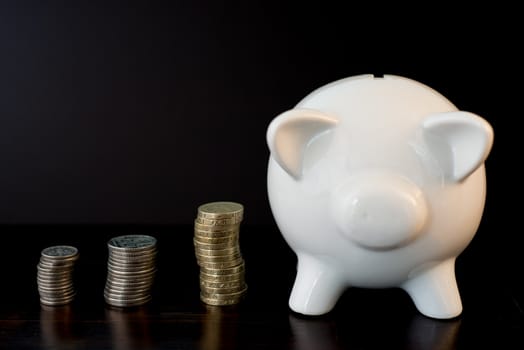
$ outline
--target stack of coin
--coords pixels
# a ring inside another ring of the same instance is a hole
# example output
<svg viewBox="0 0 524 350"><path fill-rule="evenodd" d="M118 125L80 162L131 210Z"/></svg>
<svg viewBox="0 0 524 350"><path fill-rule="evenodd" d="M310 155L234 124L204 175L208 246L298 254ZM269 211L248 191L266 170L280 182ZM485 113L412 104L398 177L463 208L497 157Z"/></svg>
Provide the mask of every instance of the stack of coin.
<svg viewBox="0 0 524 350"><path fill-rule="evenodd" d="M237 304L243 297L248 289L245 280L245 265L239 246L239 238L240 224L243 218L244 209L242 205L234 202L213 202L199 206L194 225L194 245L197 262L200 267L200 298L202 302L211 305L230 305Z"/></svg>
<svg viewBox="0 0 524 350"><path fill-rule="evenodd" d="M78 249L72 246L60 245L48 247L42 250L40 260L37 266L37 282L41 305L54 306L63 305L69 303L73 300L76 293L74 288L73 279L73 275L74 265L79 256Z"/></svg>
<svg viewBox="0 0 524 350"><path fill-rule="evenodd" d="M107 268L108 269L104 295L105 301L112 306L123 307L129 307L143 305L151 300L151 290L156 270L156 238L146 235L125 235L111 238L108 243L109 254Z"/></svg>

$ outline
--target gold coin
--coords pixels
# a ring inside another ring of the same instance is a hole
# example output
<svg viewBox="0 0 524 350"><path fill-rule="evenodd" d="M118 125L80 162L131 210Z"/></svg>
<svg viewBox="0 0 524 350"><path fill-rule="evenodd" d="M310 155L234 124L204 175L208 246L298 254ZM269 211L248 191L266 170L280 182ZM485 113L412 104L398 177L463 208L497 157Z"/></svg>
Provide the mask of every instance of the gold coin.
<svg viewBox="0 0 524 350"><path fill-rule="evenodd" d="M239 203L226 201L219 201L217 202L212 202L200 205L197 211L199 216L206 218L216 219L225 218L242 218L244 210L243 205Z"/></svg>
<svg viewBox="0 0 524 350"><path fill-rule="evenodd" d="M205 244L223 244L227 243L232 244L237 244L238 242L238 233L233 235L221 237L206 236L202 236L196 233L195 232L194 241L195 242Z"/></svg>
<svg viewBox="0 0 524 350"><path fill-rule="evenodd" d="M229 275L208 275L201 273L200 272L199 278L201 282L210 283L220 283L233 282L244 281L244 274L239 274L241 273Z"/></svg>
<svg viewBox="0 0 524 350"><path fill-rule="evenodd" d="M239 287L225 288L201 288L201 294L202 294L207 297L214 298L219 299L217 298L236 296L246 292L247 288L247 284L245 283Z"/></svg>
<svg viewBox="0 0 524 350"><path fill-rule="evenodd" d="M240 252L234 254L226 256L204 256L199 254L195 254L198 262L209 263L223 263L233 261L237 261L237 260L242 258Z"/></svg>
<svg viewBox="0 0 524 350"><path fill-rule="evenodd" d="M247 285L245 285L243 289L234 292L226 293L206 293L205 291L201 290L200 295L206 298L221 300L240 297L241 296L245 294L247 290Z"/></svg>
<svg viewBox="0 0 524 350"><path fill-rule="evenodd" d="M208 244L206 243L202 243L194 238L193 242L196 249L209 250L217 250L229 248L238 247L238 241L233 240L223 243L212 243Z"/></svg>
<svg viewBox="0 0 524 350"><path fill-rule="evenodd" d="M203 225L208 226L221 226L219 227L227 226L238 226L239 223L240 225L241 219L240 220L236 218L221 218L217 219L198 217L195 220L195 224Z"/></svg>
<svg viewBox="0 0 524 350"><path fill-rule="evenodd" d="M243 279L235 280L236 281L215 282L210 282L200 279L200 284L201 288L220 289L239 288L244 286L245 282Z"/></svg>
<svg viewBox="0 0 524 350"><path fill-rule="evenodd" d="M225 306L238 304L242 299L243 296L226 299L219 299L209 298L201 295L200 297L201 301L205 303L206 304L216 306Z"/></svg>
<svg viewBox="0 0 524 350"><path fill-rule="evenodd" d="M240 249L238 245L234 245L236 246L226 248L218 249L203 249L199 246L195 246L195 252L200 256L208 257L221 256L231 256L236 254L240 254Z"/></svg>
<svg viewBox="0 0 524 350"><path fill-rule="evenodd" d="M226 268L222 267L223 268L210 268L202 267L199 271L208 275L228 275L236 273L243 272L245 269L245 264L243 260L241 260L243 261L239 264L235 266L231 266Z"/></svg>
<svg viewBox="0 0 524 350"><path fill-rule="evenodd" d="M224 262L210 262L198 261L198 265L202 268L211 269L225 269L237 266L244 262L242 258L238 258L230 261Z"/></svg>
<svg viewBox="0 0 524 350"><path fill-rule="evenodd" d="M194 224L194 232L203 235L220 237L229 235L238 234L240 229L239 225L227 226L216 226L202 225L196 222Z"/></svg>

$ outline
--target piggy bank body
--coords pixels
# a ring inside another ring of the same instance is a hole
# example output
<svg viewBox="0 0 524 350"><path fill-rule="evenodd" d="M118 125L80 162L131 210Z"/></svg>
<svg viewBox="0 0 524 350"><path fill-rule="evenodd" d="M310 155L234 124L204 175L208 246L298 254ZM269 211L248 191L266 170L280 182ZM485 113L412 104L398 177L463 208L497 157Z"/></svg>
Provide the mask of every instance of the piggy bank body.
<svg viewBox="0 0 524 350"><path fill-rule="evenodd" d="M490 152L494 132L484 119L472 113L460 111L442 95L425 85L410 79L388 75L381 78L364 75L340 80L319 88L305 98L294 108L277 116L267 128L267 141L271 154L268 166L268 195L273 216L285 240L297 255L297 275L288 304L293 311L307 315L319 315L329 312L347 287L380 288L400 287L409 294L418 310L424 315L435 318L450 318L461 314L462 306L454 271L455 259L467 246L475 235L481 220L486 196L486 180L484 162Z"/></svg>

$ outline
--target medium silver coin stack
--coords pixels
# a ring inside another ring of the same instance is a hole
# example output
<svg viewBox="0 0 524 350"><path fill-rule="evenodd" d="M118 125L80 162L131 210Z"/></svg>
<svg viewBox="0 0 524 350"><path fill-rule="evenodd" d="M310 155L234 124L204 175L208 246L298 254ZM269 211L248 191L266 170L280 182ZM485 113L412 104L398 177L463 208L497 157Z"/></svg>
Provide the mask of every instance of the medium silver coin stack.
<svg viewBox="0 0 524 350"><path fill-rule="evenodd" d="M47 247L41 251L40 261L37 265L37 282L40 299L41 304L48 306L57 306L69 303L73 300L76 294L73 281L73 273L75 263L79 257L78 249L72 246L62 245Z"/></svg>
<svg viewBox="0 0 524 350"><path fill-rule="evenodd" d="M156 269L156 256L157 252L156 245L157 241L154 237L147 235L124 235L112 238L108 242L108 250L107 277L104 292L105 302L113 306L122 307L130 307L142 305L151 301L151 289L154 280Z"/></svg>
<svg viewBox="0 0 524 350"><path fill-rule="evenodd" d="M197 216L194 223L194 245L197 262L200 267L200 300L209 305L231 305L239 303L246 293L247 287L245 280L245 264L240 251L239 240L240 225L243 219L244 209L241 204L233 202L211 202L199 206Z"/></svg>

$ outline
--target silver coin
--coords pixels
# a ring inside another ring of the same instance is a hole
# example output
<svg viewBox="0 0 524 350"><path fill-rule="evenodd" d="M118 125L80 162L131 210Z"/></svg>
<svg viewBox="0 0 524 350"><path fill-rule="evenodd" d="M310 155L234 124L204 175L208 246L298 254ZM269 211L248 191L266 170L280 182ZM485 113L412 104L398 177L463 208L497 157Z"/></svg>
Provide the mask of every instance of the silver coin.
<svg viewBox="0 0 524 350"><path fill-rule="evenodd" d="M151 290L138 290L140 289L131 290L108 289L106 289L108 288L104 289L104 296L106 297L110 297L114 299L136 299L140 297L146 296L151 294Z"/></svg>
<svg viewBox="0 0 524 350"><path fill-rule="evenodd" d="M78 250L76 247L65 245L56 245L58 246L53 246L46 248L41 251L41 256L44 257L54 259L61 259L73 257L77 255L78 255Z"/></svg>
<svg viewBox="0 0 524 350"><path fill-rule="evenodd" d="M132 291L119 291L111 289L104 289L104 296L106 297L110 297L110 298L123 300L124 299L129 300L133 300L145 297L149 295L150 295L150 290L140 291L130 292Z"/></svg>
<svg viewBox="0 0 524 350"><path fill-rule="evenodd" d="M129 287L130 288L150 288L152 287L154 283L154 279L144 280L121 280L110 278L109 277L106 281L106 286L116 287L123 288Z"/></svg>
<svg viewBox="0 0 524 350"><path fill-rule="evenodd" d="M108 256L108 260L110 260L123 264L131 264L135 263L138 264L151 261L154 262L156 261L156 255L151 255L151 254L139 256L133 255L125 255L111 254Z"/></svg>
<svg viewBox="0 0 524 350"><path fill-rule="evenodd" d="M117 288L150 288L152 287L154 283L154 279L144 280L116 280L112 278L108 278L106 281L106 286L109 286Z"/></svg>
<svg viewBox="0 0 524 350"><path fill-rule="evenodd" d="M70 281L69 282L65 282L57 284L58 283L45 283L39 282L38 285L38 289L42 289L50 291L54 290L58 290L67 288L71 288L75 285Z"/></svg>
<svg viewBox="0 0 524 350"><path fill-rule="evenodd" d="M74 290L70 291L67 291L54 293L39 291L39 296L40 298L44 298L48 300L56 300L69 298L75 296L76 294Z"/></svg>
<svg viewBox="0 0 524 350"><path fill-rule="evenodd" d="M73 285L73 281L71 279L67 280L50 281L46 281L38 280L37 278L37 283L39 287L48 288L59 288L71 285Z"/></svg>
<svg viewBox="0 0 524 350"><path fill-rule="evenodd" d="M108 261L119 264L132 265L138 265L148 263L154 264L156 261L156 257L155 255L151 255L138 258L134 257L125 257L113 255L109 255L108 260Z"/></svg>
<svg viewBox="0 0 524 350"><path fill-rule="evenodd" d="M111 256L120 259L130 260L134 260L147 259L151 257L155 257L157 253L157 249L153 247L154 248L147 249L145 248L139 251L135 250L121 250L109 249L109 256Z"/></svg>
<svg viewBox="0 0 524 350"><path fill-rule="evenodd" d="M107 265L109 269L124 272L134 272L147 271L155 268L155 264L130 265L122 264L116 264L112 262L108 262L108 264Z"/></svg>
<svg viewBox="0 0 524 350"><path fill-rule="evenodd" d="M126 271L115 269L109 266L108 265L107 269L111 274L124 277L134 278L139 277L137 278L148 276L155 274L156 270L155 266L147 270L133 271Z"/></svg>
<svg viewBox="0 0 524 350"><path fill-rule="evenodd" d="M49 282L49 283L62 281L67 280L73 281L73 274L69 273L65 274L59 273L54 274L52 273L48 273L40 271L38 271L37 274L37 280L40 280L44 282Z"/></svg>
<svg viewBox="0 0 524 350"><path fill-rule="evenodd" d="M44 278L48 278L52 279L55 278L61 279L59 278L71 278L73 274L72 271L57 271L42 269L38 269L37 274L37 276L40 276Z"/></svg>
<svg viewBox="0 0 524 350"><path fill-rule="evenodd" d="M131 282L149 282L154 280L155 278L155 274L136 276L138 275L119 275L108 272L107 277L108 280L112 280L113 281L122 283Z"/></svg>
<svg viewBox="0 0 524 350"><path fill-rule="evenodd" d="M56 291L52 291L40 290L39 288L39 293L40 297L51 298L56 298L54 299L61 298L65 298L75 294L75 290L72 288L68 289L67 289Z"/></svg>
<svg viewBox="0 0 524 350"><path fill-rule="evenodd" d="M37 289L40 294L44 293L50 295L56 295L68 292L71 292L75 290L74 286L65 286L60 288L50 289L47 288L43 286L39 286Z"/></svg>
<svg viewBox="0 0 524 350"><path fill-rule="evenodd" d="M104 298L107 299L117 300L124 301L133 301L145 298L150 296L151 294L149 291L145 292L139 292L131 294L132 293L123 293L119 292L119 293L112 291L106 291L105 289L104 294Z"/></svg>
<svg viewBox="0 0 524 350"><path fill-rule="evenodd" d="M146 299L133 302L121 302L115 301L108 299L106 299L106 303L112 307L124 308L141 306L150 302L151 298Z"/></svg>
<svg viewBox="0 0 524 350"><path fill-rule="evenodd" d="M105 289L109 291L113 291L119 293L127 293L140 292L142 293L151 291L151 288L152 284L116 284L111 282L107 282L104 287Z"/></svg>
<svg viewBox="0 0 524 350"><path fill-rule="evenodd" d="M66 266L59 268L51 266L42 265L40 262L37 266L37 270L40 271L50 273L68 273L74 270L72 266Z"/></svg>
<svg viewBox="0 0 524 350"><path fill-rule="evenodd" d="M66 284L73 283L73 279L71 278L55 279L43 278L39 276L38 275L36 280L38 285L51 286L58 286Z"/></svg>
<svg viewBox="0 0 524 350"><path fill-rule="evenodd" d="M150 249L156 245L156 238L146 235L130 234L132 235L124 235L113 238L109 240L108 244L109 248L113 250L124 251L137 251Z"/></svg>
<svg viewBox="0 0 524 350"><path fill-rule="evenodd" d="M150 294L141 298L136 299L132 300L126 299L116 299L109 296L104 296L105 301L109 304L115 306L125 307L136 306L142 305L149 302L152 298Z"/></svg>
<svg viewBox="0 0 524 350"><path fill-rule="evenodd" d="M147 282L152 281L155 279L156 275L155 273L145 274L140 275L132 274L117 274L110 271L108 271L107 275L107 279L110 280L123 283L130 282Z"/></svg>
<svg viewBox="0 0 524 350"><path fill-rule="evenodd" d="M52 300L44 298L40 298L40 303L47 306L59 306L67 304L74 300L74 296L71 297L62 299L54 300L53 298Z"/></svg>
<svg viewBox="0 0 524 350"><path fill-rule="evenodd" d="M61 259L51 258L42 256L40 259L40 263L42 263L55 266L69 265L73 265L78 259L79 255L77 255L73 257L69 257Z"/></svg>
<svg viewBox="0 0 524 350"><path fill-rule="evenodd" d="M152 290L150 285L124 285L126 286L112 284L110 283L106 283L105 288L105 290L115 293L126 293L130 294L139 293L148 293Z"/></svg>
<svg viewBox="0 0 524 350"><path fill-rule="evenodd" d="M118 267L109 264L108 263L107 268L108 273L118 275L122 277L123 276L136 276L138 277L156 273L156 269L154 266L146 269L134 269Z"/></svg>
<svg viewBox="0 0 524 350"><path fill-rule="evenodd" d="M114 306L122 306L120 307L129 306L133 306L143 304L149 302L151 299L151 295L146 295L148 296L141 296L136 298L124 299L118 298L114 298L111 296L104 296L105 301L109 304L113 305Z"/></svg>
<svg viewBox="0 0 524 350"><path fill-rule="evenodd" d="M51 270L56 271L67 271L72 270L74 269L74 265L73 263L61 264L55 264L43 261L40 261L38 265L43 269Z"/></svg>
<svg viewBox="0 0 524 350"><path fill-rule="evenodd" d="M139 262L133 263L128 263L117 260L112 259L108 259L107 261L107 265L111 265L111 266L116 268L131 269L135 269L139 270L147 268L152 268L156 266L156 262L151 260L138 263Z"/></svg>

